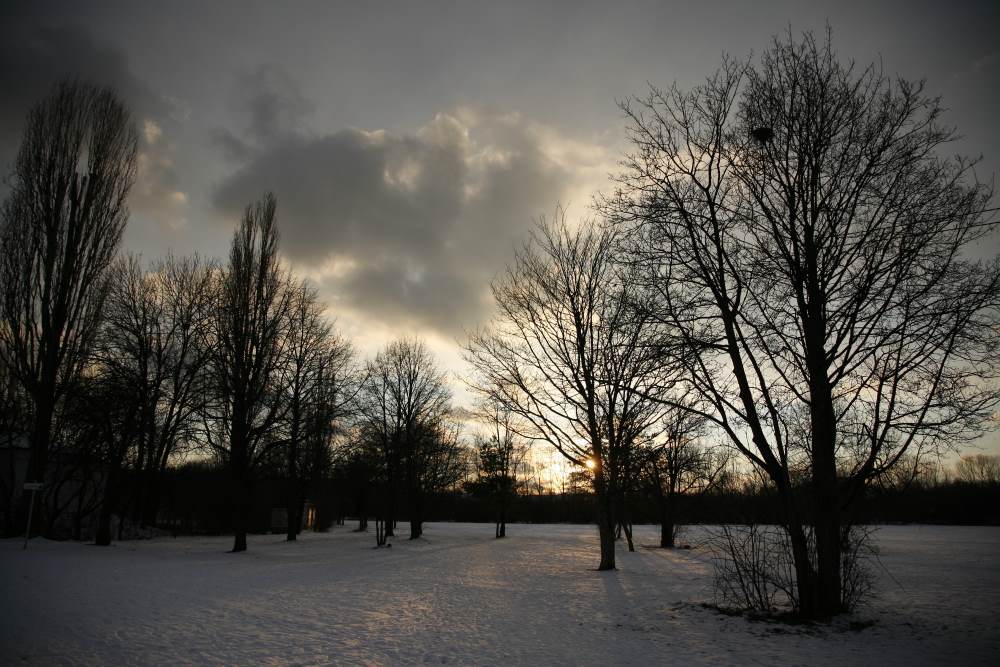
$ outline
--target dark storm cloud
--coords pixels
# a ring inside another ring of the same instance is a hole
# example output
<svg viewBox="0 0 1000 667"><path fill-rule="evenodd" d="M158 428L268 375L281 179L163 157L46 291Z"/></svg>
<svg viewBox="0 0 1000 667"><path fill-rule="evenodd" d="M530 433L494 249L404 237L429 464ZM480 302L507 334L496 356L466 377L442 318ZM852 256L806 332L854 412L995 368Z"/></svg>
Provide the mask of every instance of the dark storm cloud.
<svg viewBox="0 0 1000 667"><path fill-rule="evenodd" d="M215 195L216 205L232 219L245 204L267 189L278 195L283 250L290 259L318 271L331 299L387 323L409 323L453 334L480 321L489 304L487 285L537 216L552 208L570 183L572 174L550 154L558 150L560 139L514 115L493 115L462 109L452 114L441 113L414 134L351 129L320 136L273 132L282 138L254 151L248 162L220 186Z"/></svg>
<svg viewBox="0 0 1000 667"><path fill-rule="evenodd" d="M141 136L138 178L130 201L132 208L155 218L169 214L184 202L185 196L178 191L173 159L174 148L165 132L179 112L176 105L153 91L133 73L125 53L94 38L89 31L75 23L48 19L44 15L27 13L22 6L19 11L0 14L0 88L3 92L3 102L0 106L0 167L4 176L8 175L19 145L26 115L31 106L48 94L55 83L66 78L74 78L114 88L132 111Z"/></svg>

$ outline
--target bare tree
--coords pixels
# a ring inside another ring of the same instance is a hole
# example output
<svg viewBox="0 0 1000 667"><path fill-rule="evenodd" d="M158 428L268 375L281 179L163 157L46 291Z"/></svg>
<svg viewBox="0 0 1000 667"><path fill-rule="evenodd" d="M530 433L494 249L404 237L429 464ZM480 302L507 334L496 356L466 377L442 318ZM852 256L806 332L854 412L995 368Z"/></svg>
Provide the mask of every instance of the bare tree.
<svg viewBox="0 0 1000 667"><path fill-rule="evenodd" d="M289 306L289 323L287 331L285 372L286 377L283 381L288 395L287 426L287 456L286 485L287 541L294 541L299 531L301 523L300 507L304 501L299 466L306 408L312 395L321 388L316 385L319 362L323 344L331 331L329 324L324 318L314 289L303 283L297 286L292 294Z"/></svg>
<svg viewBox="0 0 1000 667"><path fill-rule="evenodd" d="M450 408L446 405L443 411L430 414L428 419L420 424L416 430L416 435L405 448L403 457L407 494L410 529L410 540L422 536L426 499L438 493L452 489L468 474L468 451L462 443L459 423L450 418Z"/></svg>
<svg viewBox="0 0 1000 667"><path fill-rule="evenodd" d="M112 90L77 82L63 82L29 112L20 150L15 161L11 193L3 205L0 244L0 310L2 318L0 351L6 356L6 366L30 398L31 422L29 440L31 449L26 479L38 482L45 481L54 413L67 385L79 374L100 318L107 281L105 273L116 252L128 215L126 199L136 174L137 134L128 111Z"/></svg>
<svg viewBox="0 0 1000 667"><path fill-rule="evenodd" d="M491 287L499 312L490 326L470 337L466 357L477 373L472 386L487 399L507 410L525 425L520 436L551 444L569 461L581 467L593 464L593 484L598 500L598 522L601 550L600 570L615 569L614 533L615 507L633 443L657 423L660 407L648 397L661 386L656 359L648 353L643 340L649 333L645 315L634 311L630 282L619 277L614 260L615 239L612 233L586 222L579 230L571 230L560 210L553 221L540 223L530 242L516 255L515 266Z"/></svg>
<svg viewBox="0 0 1000 667"><path fill-rule="evenodd" d="M298 468L299 476L302 481L297 525L301 525L305 498L310 489L317 489L323 480L330 479L335 471L335 459L344 449L345 445L354 434L352 426L358 392L360 388L360 369L356 366L353 348L347 341L334 335L327 342L315 376L315 390L306 406ZM337 519L342 525L344 517L345 503L341 502L338 508L340 513ZM342 500L347 489L338 483L338 490Z"/></svg>
<svg viewBox="0 0 1000 667"><path fill-rule="evenodd" d="M362 532L367 530L373 490L381 481L381 474L384 468L381 450L377 448L377 439L372 432L356 424L350 430L344 444L337 449L335 465L341 482L341 491L345 496L349 494L358 517L358 527L355 532ZM378 540L378 546L382 546L382 541Z"/></svg>
<svg viewBox="0 0 1000 667"><path fill-rule="evenodd" d="M148 279L136 256L128 256L115 263L109 272L110 286L101 329L93 355L99 378L92 388L104 405L98 409L97 430L103 443L106 469L96 544L107 547L111 542L110 516L120 503L124 484L124 468L129 451L135 456L155 430L156 409L164 378L162 369L157 363L161 330L162 310L152 281Z"/></svg>
<svg viewBox="0 0 1000 667"><path fill-rule="evenodd" d="M728 466L730 459L727 451L722 448L705 446L701 441L705 436L706 420L688 409L672 408L664 417L665 429L658 440L649 443L639 455L642 470L657 503L661 527L660 548L671 548L675 547L680 502L708 492L714 488Z"/></svg>
<svg viewBox="0 0 1000 667"><path fill-rule="evenodd" d="M995 342L1000 275L999 264L970 261L965 250L997 226L984 217L992 192L975 181L972 162L939 157L955 133L940 125L940 101L924 94L923 85L886 77L876 66L842 65L830 47L809 35L774 42L756 65L727 61L706 83L689 91L652 89L649 96L624 103L633 150L625 156L618 194L605 200L604 211L634 233L632 261L645 268L647 286L656 293L649 311L665 325L661 349L686 365L686 387L710 407L702 413L777 486L794 555L800 613L823 617L841 611L842 509L871 478L894 466L907 451L932 451L980 434L997 402L998 349ZM805 415L806 437L795 437L793 424ZM791 471L807 470L807 485L795 485Z"/></svg>
<svg viewBox="0 0 1000 667"><path fill-rule="evenodd" d="M286 509L287 513L287 541L294 541L300 529L305 498L305 484L310 475L319 474L321 458L333 434L332 429L335 421L343 417L356 392L353 388L356 373L352 367L353 352L349 343L336 335L325 317L315 289L303 283L294 288L289 306L289 322L285 346L286 354L283 383L287 393L287 444L286 449L287 471Z"/></svg>
<svg viewBox="0 0 1000 667"><path fill-rule="evenodd" d="M877 489L883 491L903 492L915 484L920 485L935 475L940 465L937 457L921 457L919 453L902 455L893 467L884 470L869 481L869 489Z"/></svg>
<svg viewBox="0 0 1000 667"><path fill-rule="evenodd" d="M955 466L957 480L971 484L992 485L1000 484L1000 456L980 454L962 456Z"/></svg>
<svg viewBox="0 0 1000 667"><path fill-rule="evenodd" d="M216 383L203 417L207 443L219 458L226 462L231 474L234 532L234 552L245 551L251 498L251 472L268 451L281 444L277 429L287 407L281 396L280 376L292 293L287 274L279 264L275 197L269 193L246 209L232 242L229 264L222 273L212 325L210 373Z"/></svg>
<svg viewBox="0 0 1000 667"><path fill-rule="evenodd" d="M208 342L216 280L219 272L216 262L203 260L197 256L179 257L169 256L154 264L146 279L152 282L151 294L158 304L159 319L153 335L153 367L158 389L151 395L155 402L152 417L146 421L152 432L140 440L136 458L140 479L140 491L137 502L141 526L155 525L160 498L161 479L170 460L190 448L196 440L197 421L205 394L206 375L203 371L210 360L211 349Z"/></svg>
<svg viewBox="0 0 1000 667"><path fill-rule="evenodd" d="M214 267L196 258L177 259L171 256L146 272L137 256L128 256L115 263L109 272L110 288L100 333L93 354L93 370L99 375L101 391L121 394L105 429L117 432L109 439L104 458L109 470L104 506L121 504L124 463L130 458L136 485L132 506L143 526L155 524L160 480L169 460L183 443L191 442L203 393L204 369L209 347L204 342L213 291ZM97 542L105 545L110 543L109 510L102 513Z"/></svg>
<svg viewBox="0 0 1000 667"><path fill-rule="evenodd" d="M530 450L526 440L517 434L516 418L508 408L486 399L476 412L489 429L487 436L479 436L475 441L479 482L487 487L493 497L496 508L495 537L502 538L506 536L507 511L518 486L517 470Z"/></svg>
<svg viewBox="0 0 1000 667"><path fill-rule="evenodd" d="M428 456L451 436L442 427L449 408L450 395L447 390L444 377L438 369L425 345L421 341L405 339L391 343L367 365L366 377L359 395L359 416L363 436L379 451L383 489L377 513L377 521L384 521L386 538L393 536L393 523L396 518L399 484L406 483L411 527L411 540L422 534L422 505L427 481L424 476L436 471L428 467L435 461Z"/></svg>

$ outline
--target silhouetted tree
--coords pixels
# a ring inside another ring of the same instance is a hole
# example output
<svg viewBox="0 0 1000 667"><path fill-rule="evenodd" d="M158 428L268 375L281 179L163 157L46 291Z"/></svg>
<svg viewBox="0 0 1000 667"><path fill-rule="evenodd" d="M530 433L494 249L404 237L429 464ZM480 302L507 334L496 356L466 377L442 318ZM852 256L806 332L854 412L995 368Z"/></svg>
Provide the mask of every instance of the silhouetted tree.
<svg viewBox="0 0 1000 667"><path fill-rule="evenodd" d="M615 509L633 443L657 423L660 407L648 397L661 387L657 360L645 348L648 319L633 309L634 294L629 281L621 278L614 261L616 242L612 233L585 222L577 231L569 227L561 210L553 221L541 223L504 278L493 282L492 289L499 313L489 327L471 336L465 356L477 373L472 385L483 396L512 414L525 425L519 435L549 443L571 462L581 467L593 461L593 483L597 499L601 554L599 570L615 569L614 533Z"/></svg>
<svg viewBox="0 0 1000 667"><path fill-rule="evenodd" d="M245 551L251 493L251 472L269 450L281 445L277 427L287 407L281 395L280 372L287 339L288 315L292 295L287 274L279 265L275 197L269 193L246 209L233 239L228 266L222 272L213 320L209 371L215 384L203 420L208 445L229 468L232 485L234 552Z"/></svg>
<svg viewBox="0 0 1000 667"><path fill-rule="evenodd" d="M288 395L286 459L287 457L286 484L287 541L295 541L301 524L300 508L304 500L299 468L301 443L303 436L306 407L318 388L319 358L322 352L322 346L331 332L329 323L325 321L314 289L303 283L294 288L289 305L289 322L285 347L286 355L284 384Z"/></svg>
<svg viewBox="0 0 1000 667"><path fill-rule="evenodd" d="M589 470L575 470L568 473L564 487L565 493L572 494L589 494L593 493L593 476Z"/></svg>
<svg viewBox="0 0 1000 667"><path fill-rule="evenodd" d="M442 421L447 415L450 398L444 379L424 343L415 340L403 339L390 344L367 364L366 377L359 394L359 415L362 435L379 452L383 486L377 519L385 522L386 537L393 537L393 522L396 517L398 484L406 484L411 526L411 539L419 537L422 530L422 504L425 488L423 476L433 462L431 452L441 446L449 435L442 428Z"/></svg>
<svg viewBox="0 0 1000 667"><path fill-rule="evenodd" d="M4 354L6 367L28 396L30 411L28 481L45 481L54 414L66 388L80 372L99 321L107 285L106 270L115 255L128 215L126 199L136 174L137 133L126 108L112 90L78 82L62 82L29 112L21 146L15 161L10 193L3 205L0 235L0 353ZM25 491L23 513L29 496Z"/></svg>
<svg viewBox="0 0 1000 667"><path fill-rule="evenodd" d="M516 433L515 417L508 408L486 399L476 412L489 429L487 435L477 437L475 441L478 479L479 484L486 487L492 496L496 507L495 530L495 538L502 538L506 536L507 511L518 486L517 469L529 451L526 441Z"/></svg>
<svg viewBox="0 0 1000 667"><path fill-rule="evenodd" d="M444 412L433 414L416 428L416 435L404 451L404 461L410 528L410 540L422 536L426 498L453 488L468 474L468 453L461 441L460 425L451 418L446 404Z"/></svg>
<svg viewBox="0 0 1000 667"><path fill-rule="evenodd" d="M118 393L121 397L108 418L111 430L117 418L117 433L109 442L118 443L119 451L108 450L105 459L117 485L125 482L121 467L129 456L136 485L132 505L142 525L155 524L162 475L171 456L192 438L202 398L208 349L205 339L213 293L214 268L195 257L180 259L170 256L146 272L137 256L129 256L117 261L109 272L110 287L101 328L93 354L93 366L104 392ZM106 503L122 504L123 488L106 488ZM110 544L110 532L99 529L98 544Z"/></svg>
<svg viewBox="0 0 1000 667"><path fill-rule="evenodd" d="M287 527L287 540L294 541L301 527L306 485L309 479L319 477L329 466L329 448L335 421L344 416L348 404L356 393L350 386L354 373L350 366L353 355L350 345L335 334L323 315L323 308L314 289L303 282L293 290L289 307L289 322L285 343L286 357L283 371L287 397L286 495Z"/></svg>
<svg viewBox="0 0 1000 667"><path fill-rule="evenodd" d="M152 334L153 348L153 376L158 383L151 397L154 401L152 417L145 422L151 432L140 440L136 457L139 491L136 497L141 525L150 526L156 523L163 474L170 460L190 448L196 440L197 420L203 406L206 384L209 380L204 371L210 360L209 335L219 269L215 261L205 261L197 256L179 257L169 256L155 263L146 278L151 284L150 295L157 305L159 319Z"/></svg>
<svg viewBox="0 0 1000 667"><path fill-rule="evenodd" d="M682 499L688 499L713 490L729 463L728 453L721 448L710 448L702 444L701 440L705 435L705 420L689 410L674 408L664 416L665 428L657 441L649 443L639 454L643 474L657 502L658 517L661 527L660 548L674 548L679 511L678 506Z"/></svg>
<svg viewBox="0 0 1000 667"><path fill-rule="evenodd" d="M980 454L962 456L955 466L957 480L970 484L993 485L1000 484L1000 456Z"/></svg>
<svg viewBox="0 0 1000 667"><path fill-rule="evenodd" d="M115 263L109 271L110 287L104 310L104 317L93 355L97 377L90 390L99 397L98 405L94 404L98 438L102 439L106 469L96 544L107 547L111 542L110 518L122 501L126 457L131 449L134 457L142 441L154 433L158 398L164 378L157 361L159 344L158 336L162 313L152 281L148 279L136 256L129 256Z"/></svg>
<svg viewBox="0 0 1000 667"><path fill-rule="evenodd" d="M377 503L379 499L370 497L380 481L380 475L383 469L381 451L376 447L377 443L369 437L365 437L365 432L356 426L349 431L346 444L338 449L335 464L344 488L344 493L349 495L359 520L357 532L367 531L369 514L373 508L372 501Z"/></svg>
<svg viewBox="0 0 1000 667"><path fill-rule="evenodd" d="M923 84L888 78L875 66L860 68L839 62L830 45L807 35L774 42L757 64L728 61L702 85L689 91L652 89L649 96L624 103L631 143L617 195L606 200L604 212L634 232L631 261L645 268L650 314L664 324L662 350L685 365L685 387L710 407L702 412L777 487L793 552L800 610L806 616L826 616L841 611L842 511L867 480L894 466L907 451L932 451L980 434L997 402L999 264L971 261L964 251L997 226L983 217L992 193L976 181L971 161L941 157L954 133L940 124L940 101L924 94ZM805 414L807 438L789 438L789 426ZM795 485L791 471L805 469L809 484Z"/></svg>

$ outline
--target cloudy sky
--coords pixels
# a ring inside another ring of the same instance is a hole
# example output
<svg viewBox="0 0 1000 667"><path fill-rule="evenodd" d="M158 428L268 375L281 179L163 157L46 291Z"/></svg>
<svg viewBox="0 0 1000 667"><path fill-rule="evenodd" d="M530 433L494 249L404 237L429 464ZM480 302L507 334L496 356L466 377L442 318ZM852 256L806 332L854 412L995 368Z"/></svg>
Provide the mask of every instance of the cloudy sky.
<svg viewBox="0 0 1000 667"><path fill-rule="evenodd" d="M133 109L143 135L140 168L125 245L152 258L169 250L223 256L242 206L268 189L277 192L284 254L297 270L314 278L340 325L366 353L402 332L422 335L450 370L462 373L457 341L489 315L488 284L523 239L534 218L568 203L572 214L585 215L592 193L605 186L623 145L623 122L615 101L644 91L648 84L694 86L715 69L724 51L742 57L762 50L775 33L832 27L839 54L866 63L880 58L887 72L927 79L929 90L943 95L948 118L964 135L955 152L985 156L979 176L991 180L1000 166L1000 45L1000 2L916 2L746 3L590 2L543 3L485 2L175 2L5 3L0 13L0 166L7 175L25 112L60 76L75 75L115 86Z"/></svg>

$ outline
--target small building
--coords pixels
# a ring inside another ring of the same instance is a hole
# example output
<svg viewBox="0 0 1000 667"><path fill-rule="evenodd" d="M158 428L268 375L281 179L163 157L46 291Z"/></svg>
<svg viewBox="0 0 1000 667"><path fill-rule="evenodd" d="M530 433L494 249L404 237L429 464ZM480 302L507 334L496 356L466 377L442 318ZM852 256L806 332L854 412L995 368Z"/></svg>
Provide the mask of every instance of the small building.
<svg viewBox="0 0 1000 667"><path fill-rule="evenodd" d="M270 531L273 533L286 533L288 528L287 513L287 508L283 507L275 507L271 509ZM312 531L316 529L316 508L313 502L307 500L304 504L302 515L302 523L300 527L300 531Z"/></svg>

